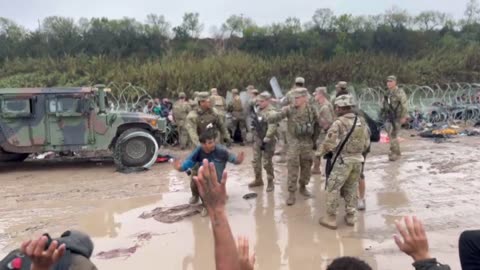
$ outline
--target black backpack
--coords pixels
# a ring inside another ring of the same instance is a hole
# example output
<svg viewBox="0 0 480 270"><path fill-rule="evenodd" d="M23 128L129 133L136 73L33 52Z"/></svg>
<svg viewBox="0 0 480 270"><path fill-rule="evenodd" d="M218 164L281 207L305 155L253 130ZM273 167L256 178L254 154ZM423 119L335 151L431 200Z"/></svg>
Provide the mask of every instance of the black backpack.
<svg viewBox="0 0 480 270"><path fill-rule="evenodd" d="M44 234L48 239L45 249L48 248L53 240L58 241L59 245L64 244L66 245L66 250L62 258L51 268L54 270L68 270L72 263L72 255L79 255L84 256L89 259L93 251L93 243L87 235L77 231L66 231L57 239L52 239L49 234ZM31 261L29 257L22 253L20 249L16 249L12 251L4 258L0 262L0 270L31 270Z"/></svg>
<svg viewBox="0 0 480 270"><path fill-rule="evenodd" d="M373 142L379 142L380 140L381 135L380 132L381 132L380 123L379 123L371 118L368 114L363 111L359 111L361 112L361 116L363 116L369 127L370 131L370 141Z"/></svg>

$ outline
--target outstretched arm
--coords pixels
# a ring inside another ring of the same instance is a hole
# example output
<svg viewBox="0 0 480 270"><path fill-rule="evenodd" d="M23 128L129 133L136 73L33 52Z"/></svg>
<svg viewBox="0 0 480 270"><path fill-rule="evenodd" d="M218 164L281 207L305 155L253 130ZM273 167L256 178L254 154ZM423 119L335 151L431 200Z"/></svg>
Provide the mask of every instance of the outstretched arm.
<svg viewBox="0 0 480 270"><path fill-rule="evenodd" d="M227 175L225 171L223 174L221 184L217 180L217 175L215 167L213 163L210 163L205 159L199 170L198 175L194 180L198 186L199 192L208 211L212 226L214 237L216 270L241 270L239 257L234 238L232 234L225 210L226 200L226 187Z"/></svg>

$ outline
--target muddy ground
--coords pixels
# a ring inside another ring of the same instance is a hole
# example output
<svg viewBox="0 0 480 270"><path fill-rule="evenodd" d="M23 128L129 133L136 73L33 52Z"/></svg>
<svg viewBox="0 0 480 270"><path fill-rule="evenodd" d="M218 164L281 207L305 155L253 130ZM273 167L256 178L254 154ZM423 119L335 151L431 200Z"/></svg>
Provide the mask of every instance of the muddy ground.
<svg viewBox="0 0 480 270"><path fill-rule="evenodd" d="M229 198L227 209L234 235L248 235L257 253L257 269L323 269L332 258L345 255L361 257L370 263L374 269L411 269L411 259L398 251L392 239L394 221L404 215L417 215L423 220L428 231L432 255L460 270L457 252L458 237L462 230L480 228L480 209L478 171L480 160L479 137L458 137L439 143L424 139L414 138L404 132L402 145L404 153L402 160L393 163L387 162L386 154L389 145L376 143L366 165L367 187L367 211L359 215L359 222L355 228L346 227L339 216L340 228L336 231L327 230L317 224L319 216L324 213L324 179L320 176L312 177L309 187L315 192L315 199L297 198L297 204L286 208L286 165L276 163L276 189L274 194L267 194L260 189L252 189L260 194L257 199L245 200L241 197L250 191L246 185L252 179L251 150L247 147L234 147L233 152L246 151L246 162L239 166L228 165L229 179L228 186ZM108 260L96 255L93 259L100 269L172 269L214 269L213 242L208 219L198 215L174 224L164 224L151 219L138 219L139 214L159 206L171 206L186 203L189 197L189 178L184 174L173 171L169 163L156 165L148 172L132 174L117 173L110 161L29 161L25 163L0 167L0 254L4 254L25 239L46 232L56 235L71 227L87 231L94 238L96 254L118 248L129 249L130 255ZM173 155L183 157L188 153L165 150Z"/></svg>

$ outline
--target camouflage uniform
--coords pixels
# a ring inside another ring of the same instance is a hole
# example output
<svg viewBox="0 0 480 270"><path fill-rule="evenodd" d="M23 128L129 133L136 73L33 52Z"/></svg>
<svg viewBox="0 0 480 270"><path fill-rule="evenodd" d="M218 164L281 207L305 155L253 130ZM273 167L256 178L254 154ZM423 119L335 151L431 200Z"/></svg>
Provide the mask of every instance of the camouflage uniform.
<svg viewBox="0 0 480 270"><path fill-rule="evenodd" d="M191 106L190 105L187 101L183 100L178 100L178 101L174 103L172 111L173 112L173 116L175 120L179 137L179 143L181 148L183 149L187 146L188 140L188 134L186 128L186 120L187 116L191 110ZM180 98L185 98L185 93L181 92L179 95Z"/></svg>
<svg viewBox="0 0 480 270"><path fill-rule="evenodd" d="M336 117L334 109L332 104L328 101L327 97L326 88L322 87L318 87L316 91L316 95L324 95L325 99L323 104L319 104L318 102L315 102L320 128L321 126L321 132L317 141L317 145L321 146L326 137L326 133L332 124ZM320 167L321 159L325 152L320 146L315 153L314 165L311 173L317 174L321 173Z"/></svg>
<svg viewBox="0 0 480 270"><path fill-rule="evenodd" d="M192 110L196 110L198 106L198 102L197 97L199 92L197 91L195 91L193 95L193 98L189 100L189 104L190 104Z"/></svg>
<svg viewBox="0 0 480 270"><path fill-rule="evenodd" d="M186 128L190 138L192 142L195 146L200 144L199 141L199 135L203 133L206 129L212 128L219 134L224 138L229 138L228 133L224 121L222 121L220 114L214 108L204 111L199 105L198 108L189 112L186 122ZM198 94L197 100L200 101L198 102L208 100L209 96L208 92L202 92Z"/></svg>
<svg viewBox="0 0 480 270"><path fill-rule="evenodd" d="M227 106L225 98L219 95L218 95L216 87L210 90L212 91L211 92L210 101L212 106L217 112L222 122L226 125L226 108ZM230 135L227 131L226 135L219 134L219 140L222 144L225 141L229 141Z"/></svg>
<svg viewBox="0 0 480 270"><path fill-rule="evenodd" d="M318 144L321 145L323 141L324 141L326 137L326 133L336 118L334 109L332 104L327 100L324 104L319 105L318 111L317 112L320 126L322 130L321 134L319 135ZM319 148L316 154L316 156L322 157L325 152L323 149Z"/></svg>
<svg viewBox="0 0 480 270"><path fill-rule="evenodd" d="M279 124L278 135L279 135L279 139L282 143L282 147L279 153L280 154L282 155L281 161L285 163L285 154L286 156L288 150L287 129L288 123L287 119L283 119ZM281 100L280 105L283 106L287 106L293 103L294 100L293 95L294 88L290 90L289 90L283 99Z"/></svg>
<svg viewBox="0 0 480 270"><path fill-rule="evenodd" d="M352 112L339 117L334 122L328 132L325 140L322 145L323 149L328 152L334 152L338 157L328 180L327 191L327 204L326 208L327 216L320 219L320 224L331 229L336 229L336 216L339 203L339 196L342 196L345 200L346 215L345 219L348 225L354 226L356 216L358 181L361 173L362 165L364 158L362 154L368 148L370 141L368 127L365 122L358 118L353 132L344 147L341 153L337 153L339 144L343 141L352 128L356 115ZM344 95L336 98L335 105L341 107L354 106L352 95Z"/></svg>
<svg viewBox="0 0 480 270"><path fill-rule="evenodd" d="M256 113L257 121L254 121L255 125L253 131L253 158L252 163L256 180L249 184L249 187L263 186L262 173L262 157L263 159L263 166L266 171L268 183L267 192L273 191L274 187L273 180L274 182L274 171L272 159L273 158L276 142L277 124L273 123L268 123L268 120L276 111L272 105L269 105L263 109L259 109ZM257 100L269 100L271 97L269 93L265 92L258 96L257 95Z"/></svg>
<svg viewBox="0 0 480 270"><path fill-rule="evenodd" d="M227 111L231 113L232 117L232 124L233 130L232 128L233 135L238 127L239 128L241 132L242 139L245 143L246 137L247 128L246 126L245 115L242 102L239 95L238 94L238 90L234 89L232 92L233 96L233 100L229 103L227 107Z"/></svg>
<svg viewBox="0 0 480 270"><path fill-rule="evenodd" d="M288 184L288 188L290 196L286 204L291 205L295 203L295 193L297 189L297 182L300 182L300 192L308 197L309 193L306 188L310 180L314 145L317 141L320 130L317 115L314 108L307 102L303 109L290 105L282 109L282 111L275 113L270 116L269 121L274 122L278 122L287 117L287 139L289 144L287 152ZM306 88L297 88L292 93L292 97L308 96Z"/></svg>
<svg viewBox="0 0 480 270"><path fill-rule="evenodd" d="M400 147L397 136L399 131L401 127L400 119L407 117L408 113L407 104L407 97L403 89L397 87L392 90L388 90L388 94L385 96L382 108L382 115L383 119L386 119L385 128L387 132L390 139L390 147L389 160L396 160L401 154ZM388 80L396 80L395 76L389 76Z"/></svg>

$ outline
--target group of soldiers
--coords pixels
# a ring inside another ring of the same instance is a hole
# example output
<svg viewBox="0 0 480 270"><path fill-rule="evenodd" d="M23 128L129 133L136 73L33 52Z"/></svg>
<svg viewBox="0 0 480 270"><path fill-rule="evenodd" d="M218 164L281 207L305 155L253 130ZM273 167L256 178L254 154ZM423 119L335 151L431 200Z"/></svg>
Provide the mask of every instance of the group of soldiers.
<svg viewBox="0 0 480 270"><path fill-rule="evenodd" d="M345 222L352 227L356 221L356 209L365 210L365 179L363 171L366 156L370 148L370 129L363 112L357 108L353 97L348 91L347 82L339 82L336 86L336 94L332 103L325 87L317 87L312 96L305 86L305 79L297 77L293 88L281 99L275 99L266 91L261 93L252 86L246 87L250 97L249 106L251 114L245 114L237 89L232 90L233 98L228 105L215 88L208 92L196 92L192 103L187 102L184 93L180 93L179 100L173 105L173 113L179 132L181 148L185 148L188 140L195 145L199 145L198 136L209 129L217 133L217 140L228 145L232 140L226 126L225 116L228 111L232 116L233 126L241 129L242 139L246 138L247 129L251 131L253 143L253 158L252 162L255 178L248 186L252 188L264 186L262 165L266 172L267 178L266 192L271 192L275 190L273 160L277 142L279 138L283 141L283 151L287 162L289 195L285 203L290 206L296 203L296 191L306 197L311 197L311 193L307 188L312 174L321 174L320 166L322 157L328 160L325 173L328 180L326 184L327 215L320 218L319 224L331 229L337 229L337 213L340 197L344 198L346 211ZM389 160L396 161L401 155L397 136L399 128L407 119L406 95L403 90L396 85L396 76L388 76L387 81L388 93L385 97L382 113L386 120L385 127L390 138L390 147ZM251 115L251 125L245 125L245 115Z"/></svg>

